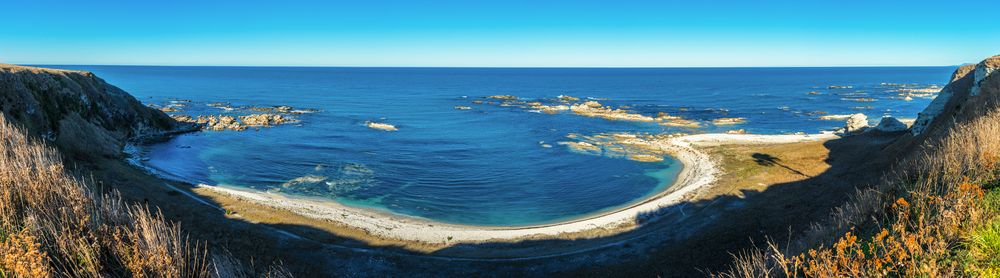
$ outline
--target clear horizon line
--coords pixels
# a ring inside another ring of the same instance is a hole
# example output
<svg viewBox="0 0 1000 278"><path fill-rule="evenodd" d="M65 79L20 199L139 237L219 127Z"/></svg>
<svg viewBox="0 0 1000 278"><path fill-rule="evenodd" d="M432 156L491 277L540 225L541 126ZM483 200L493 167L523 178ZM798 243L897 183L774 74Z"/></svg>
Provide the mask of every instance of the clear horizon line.
<svg viewBox="0 0 1000 278"><path fill-rule="evenodd" d="M314 68L577 68L582 69L586 68L593 69L645 69L668 68L840 68L863 67L958 67L965 64L949 65L850 65L828 66L823 65L817 66L346 66L324 65L182 65L160 64L101 64L51 63L20 63L13 65L48 66L137 66L160 67L291 67Z"/></svg>

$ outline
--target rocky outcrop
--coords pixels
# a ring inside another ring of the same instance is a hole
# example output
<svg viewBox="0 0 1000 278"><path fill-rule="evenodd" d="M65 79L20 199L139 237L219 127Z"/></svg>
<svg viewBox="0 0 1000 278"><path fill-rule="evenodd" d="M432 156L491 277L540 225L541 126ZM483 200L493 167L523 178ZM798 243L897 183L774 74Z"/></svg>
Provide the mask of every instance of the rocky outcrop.
<svg viewBox="0 0 1000 278"><path fill-rule="evenodd" d="M852 116L846 119L846 124L844 128L844 133L854 133L864 131L868 126L867 116L861 113L850 115Z"/></svg>
<svg viewBox="0 0 1000 278"><path fill-rule="evenodd" d="M1000 55L996 56L990 57L975 65L966 65L958 68L952 75L949 84L944 87L933 101L922 112L918 114L918 118L910 129L911 134L918 135L926 131L927 128L944 113L949 113L954 116L961 112L961 108L970 97L979 94L984 83L1000 66Z"/></svg>
<svg viewBox="0 0 1000 278"><path fill-rule="evenodd" d="M569 110L577 114L592 117L600 117L608 119L648 122L657 121L654 118L643 115L630 113L627 111L619 109L613 109L608 107L604 107L599 103L595 101L588 101L582 104L576 104L569 107Z"/></svg>
<svg viewBox="0 0 1000 278"><path fill-rule="evenodd" d="M489 99L502 99L515 100L519 99L518 97L509 95L496 95L487 97L485 98Z"/></svg>
<svg viewBox="0 0 1000 278"><path fill-rule="evenodd" d="M712 121L713 126L714 125L728 125L744 123L746 122L746 118L720 118Z"/></svg>
<svg viewBox="0 0 1000 278"><path fill-rule="evenodd" d="M121 149L130 138L189 130L195 126L177 122L162 112L144 105L127 93L89 72L48 69L0 64L0 109L8 121L23 127L28 134L39 136L54 143L66 153L74 157L106 156L111 157L119 155Z"/></svg>
<svg viewBox="0 0 1000 278"><path fill-rule="evenodd" d="M226 130L241 131L246 130L250 127L271 127L275 125L291 122L295 122L291 119L278 114L251 114L253 115L237 116L238 117L221 115L217 117L212 115L206 116L201 115L195 119L188 115L175 115L171 116L177 121L193 123L202 126L202 130L222 131Z"/></svg>
<svg viewBox="0 0 1000 278"><path fill-rule="evenodd" d="M970 90L970 96L974 96L979 94L986 79L998 69L1000 69L1000 56L995 56L986 59L982 61L975 66L974 77L972 87Z"/></svg>
<svg viewBox="0 0 1000 278"><path fill-rule="evenodd" d="M878 125L873 129L877 130L889 132L902 131L908 128L906 124L892 117L883 117Z"/></svg>
<svg viewBox="0 0 1000 278"><path fill-rule="evenodd" d="M366 123L370 128L377 129L385 130L390 131L394 131L398 129L394 126L389 124L370 122L366 122Z"/></svg>

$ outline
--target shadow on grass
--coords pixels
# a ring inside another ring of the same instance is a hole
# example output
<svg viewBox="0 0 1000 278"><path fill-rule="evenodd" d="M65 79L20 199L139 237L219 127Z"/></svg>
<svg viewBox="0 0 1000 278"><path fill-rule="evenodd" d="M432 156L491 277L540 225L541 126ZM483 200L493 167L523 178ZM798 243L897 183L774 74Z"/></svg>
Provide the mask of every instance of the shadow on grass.
<svg viewBox="0 0 1000 278"><path fill-rule="evenodd" d="M782 167L799 175L804 176L808 178L812 178L812 177L789 167L778 162L781 160L781 159L768 154L755 153L751 155L751 156L758 165L768 167L778 166Z"/></svg>
<svg viewBox="0 0 1000 278"><path fill-rule="evenodd" d="M353 275L360 276L508 276L525 277L580 276L682 277L703 276L702 270L723 270L731 261L731 254L764 242L769 238L783 239L800 233L829 214L832 208L843 204L854 190L877 183L892 162L878 152L899 138L905 136L905 132L891 133L870 133L824 142L823 146L831 152L825 161L831 168L815 176L810 176L782 164L782 160L772 155L756 153L750 156L754 163L767 167L779 166L808 178L799 181L775 184L764 190L744 189L712 199L681 203L638 215L635 230L614 234L596 228L587 238L540 237L514 242L497 242L477 244L456 243L429 253L415 252L399 244L376 245L333 234L325 230L309 226L285 224L260 224L227 217L214 210L190 211L200 206L184 197L153 188L133 189L130 196L148 196L150 205L160 207L171 220L183 222L182 227L213 245L227 248L237 256L250 257L257 261L281 261L300 277ZM205 198L210 204L221 205Z"/></svg>

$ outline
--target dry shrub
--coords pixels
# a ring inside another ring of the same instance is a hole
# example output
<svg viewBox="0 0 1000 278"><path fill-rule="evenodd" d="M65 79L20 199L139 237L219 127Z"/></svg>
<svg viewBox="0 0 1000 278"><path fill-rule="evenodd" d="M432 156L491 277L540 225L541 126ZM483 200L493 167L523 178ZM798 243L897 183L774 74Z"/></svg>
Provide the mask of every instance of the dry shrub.
<svg viewBox="0 0 1000 278"><path fill-rule="evenodd" d="M716 277L949 277L996 275L995 269L980 269L979 265L996 258L976 257L975 249L971 258L956 251L967 248L971 233L985 223L998 219L998 212L984 201L984 186L996 186L1000 180L1000 160L997 156L1000 152L1000 78L988 78L981 94L971 98L952 126L938 136L929 138L922 148L903 161L896 181L888 181L871 189L859 191L851 201L834 211L834 215L823 225L816 225L801 237L799 247L819 243L817 248L786 249L782 252L771 244L768 250L757 249L746 251L735 257L733 265L728 272L710 275ZM821 242L836 242L828 247Z"/></svg>
<svg viewBox="0 0 1000 278"><path fill-rule="evenodd" d="M65 170L57 151L25 136L22 131L12 126L0 114L0 257L0 277L37 277L60 276L88 277L248 277L254 271L243 267L230 256L222 256L208 251L206 247L191 243L177 225L165 221L160 213L152 213L144 207L126 205L113 195L99 196L93 193L88 181L76 178ZM288 274L279 266L274 266L278 273Z"/></svg>
<svg viewBox="0 0 1000 278"><path fill-rule="evenodd" d="M32 235L31 231L26 229L5 236L4 242L0 246L0 276L7 277L52 277L48 266L49 262L45 252L40 251L41 244L37 242L37 237Z"/></svg>

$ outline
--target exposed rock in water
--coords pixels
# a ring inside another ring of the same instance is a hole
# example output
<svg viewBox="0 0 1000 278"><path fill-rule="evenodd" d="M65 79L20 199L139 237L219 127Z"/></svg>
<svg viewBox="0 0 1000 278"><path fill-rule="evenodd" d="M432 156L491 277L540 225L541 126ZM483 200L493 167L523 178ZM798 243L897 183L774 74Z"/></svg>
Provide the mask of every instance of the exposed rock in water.
<svg viewBox="0 0 1000 278"><path fill-rule="evenodd" d="M660 125L677 127L700 128L702 127L701 122L692 120L681 119L677 119L669 120L660 124Z"/></svg>
<svg viewBox="0 0 1000 278"><path fill-rule="evenodd" d="M470 110L473 108L469 107L454 107L455 109L464 110Z"/></svg>
<svg viewBox="0 0 1000 278"><path fill-rule="evenodd" d="M655 142L660 139L665 139L672 136L663 134L654 135L634 133L616 133L614 134L602 133L591 136L582 136L578 134L571 134L566 137L582 140L578 142L559 142L560 145L566 145L573 152L584 154L626 159L643 162L659 162L664 160L664 155L668 155Z"/></svg>
<svg viewBox="0 0 1000 278"><path fill-rule="evenodd" d="M906 130L908 128L907 125L896 119L892 117L883 117L878 125L873 129L890 132Z"/></svg>
<svg viewBox="0 0 1000 278"><path fill-rule="evenodd" d="M488 99L508 99L515 100L520 98L514 96L508 95L496 95L492 96L486 97Z"/></svg>
<svg viewBox="0 0 1000 278"><path fill-rule="evenodd" d="M398 129L394 126L389 124L370 122L366 122L366 123L370 128L379 129L390 131L394 131Z"/></svg>
<svg viewBox="0 0 1000 278"><path fill-rule="evenodd" d="M864 131L868 126L867 116L861 113L859 113L852 115L846 120L846 124L844 128L844 133L854 133Z"/></svg>
<svg viewBox="0 0 1000 278"><path fill-rule="evenodd" d="M557 105L551 106L543 105L540 105L531 107L533 109L537 109L547 113L555 113L561 111L569 110L569 106L563 105Z"/></svg>
<svg viewBox="0 0 1000 278"><path fill-rule="evenodd" d="M728 134L743 134L747 132L743 129L733 129L735 130L729 130L725 132Z"/></svg>
<svg viewBox="0 0 1000 278"><path fill-rule="evenodd" d="M728 125L735 124L744 123L746 122L746 118L721 118L713 120L713 125Z"/></svg>
<svg viewBox="0 0 1000 278"><path fill-rule="evenodd" d="M281 124L286 123L291 121L290 119L278 114L252 114L254 115L239 116L240 121L244 124L248 126L264 126L269 127L273 125Z"/></svg>
<svg viewBox="0 0 1000 278"><path fill-rule="evenodd" d="M187 115L171 115L170 117L178 121L183 122L195 122L195 121L191 116Z"/></svg>
<svg viewBox="0 0 1000 278"><path fill-rule="evenodd" d="M659 120L674 120L681 119L681 117L677 116L671 116L667 113L663 112L659 112L656 119Z"/></svg>
<svg viewBox="0 0 1000 278"><path fill-rule="evenodd" d="M853 115L843 115L835 114L833 115L824 115L818 116L819 118L823 120L842 119L850 118Z"/></svg>
<svg viewBox="0 0 1000 278"><path fill-rule="evenodd" d="M584 104L577 104L569 107L570 110L575 113L581 115L593 117L599 117L616 120L624 120L648 122L656 121L651 117L638 114L632 114L627 111L619 109L613 109L600 107L598 102L588 102ZM595 103L598 107L594 107Z"/></svg>
<svg viewBox="0 0 1000 278"><path fill-rule="evenodd" d="M179 121L203 125L203 130L223 131L228 129L235 131L243 131L248 129L248 126L261 126L270 127L274 125L286 123L292 120L278 114L252 114L254 115L240 116L236 117L230 116L207 116L199 115L196 119L186 115L176 115L170 116Z"/></svg>
<svg viewBox="0 0 1000 278"><path fill-rule="evenodd" d="M632 154L628 155L627 159L635 161L644 162L659 162L664 160L663 156L652 155L640 154Z"/></svg>
<svg viewBox="0 0 1000 278"><path fill-rule="evenodd" d="M562 95L564 96L559 96L559 100L566 101L579 101L579 98L575 97L567 96Z"/></svg>
<svg viewBox="0 0 1000 278"><path fill-rule="evenodd" d="M318 110L308 109L293 110L293 108L288 106L279 106L263 107L259 107L253 106L255 107L250 107L250 110L261 112L271 112L289 114L294 114L292 115L298 114L315 112Z"/></svg>
<svg viewBox="0 0 1000 278"><path fill-rule="evenodd" d="M829 86L828 89L848 89L852 88L852 86Z"/></svg>

